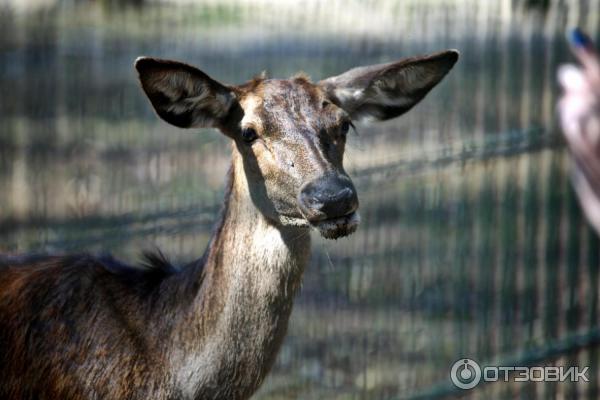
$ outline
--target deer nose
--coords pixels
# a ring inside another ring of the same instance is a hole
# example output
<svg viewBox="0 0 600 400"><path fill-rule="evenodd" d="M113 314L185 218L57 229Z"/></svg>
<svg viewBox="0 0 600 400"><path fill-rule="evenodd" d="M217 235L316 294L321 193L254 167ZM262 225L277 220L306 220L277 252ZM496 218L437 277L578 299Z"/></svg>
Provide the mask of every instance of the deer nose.
<svg viewBox="0 0 600 400"><path fill-rule="evenodd" d="M318 222L327 219L336 218L348 215L357 210L358 206L358 200L355 188L348 177L341 175L329 175L320 178L305 185L302 189L299 196L299 204L301 210L309 222Z"/></svg>

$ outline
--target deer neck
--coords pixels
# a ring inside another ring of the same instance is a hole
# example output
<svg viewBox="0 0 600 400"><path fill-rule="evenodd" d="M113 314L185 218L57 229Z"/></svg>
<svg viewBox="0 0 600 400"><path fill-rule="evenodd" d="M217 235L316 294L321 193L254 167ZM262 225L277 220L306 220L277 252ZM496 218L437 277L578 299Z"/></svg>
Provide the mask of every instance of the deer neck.
<svg viewBox="0 0 600 400"><path fill-rule="evenodd" d="M205 254L203 267L193 265L190 269L194 276L186 278L195 283L196 291L189 323L195 327L198 340L187 340L180 360L178 384L189 398L247 398L256 390L271 367L285 335L294 297L301 283L302 275L310 254L310 235L307 228L281 226L270 221L256 208L251 199L251 189L244 172L240 156L235 151L222 218L212 238ZM235 387L231 387L231 382L239 382Z"/></svg>

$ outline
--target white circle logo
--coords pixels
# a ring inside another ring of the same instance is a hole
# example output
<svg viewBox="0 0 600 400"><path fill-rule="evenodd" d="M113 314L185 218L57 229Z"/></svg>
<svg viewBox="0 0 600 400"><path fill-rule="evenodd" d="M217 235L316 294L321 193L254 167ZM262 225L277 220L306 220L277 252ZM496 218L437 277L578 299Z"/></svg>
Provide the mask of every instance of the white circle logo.
<svg viewBox="0 0 600 400"><path fill-rule="evenodd" d="M480 381L482 376L482 372L480 366L472 359L465 358L456 361L452 366L450 373L450 377L453 384L458 388L466 390L474 388Z"/></svg>

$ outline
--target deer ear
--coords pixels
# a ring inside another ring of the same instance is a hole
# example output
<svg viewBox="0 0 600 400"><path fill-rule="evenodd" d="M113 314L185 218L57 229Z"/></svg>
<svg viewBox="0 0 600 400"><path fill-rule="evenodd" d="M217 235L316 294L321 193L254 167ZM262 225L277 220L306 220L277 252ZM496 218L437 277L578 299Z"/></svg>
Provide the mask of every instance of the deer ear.
<svg viewBox="0 0 600 400"><path fill-rule="evenodd" d="M410 58L390 63L354 68L340 75L323 80L319 84L326 92L333 102L348 112L352 119L371 119L384 120L396 117L406 112L426 96L428 92L441 81L454 65L458 59L459 53L455 50L446 51L426 56Z"/></svg>
<svg viewBox="0 0 600 400"><path fill-rule="evenodd" d="M135 63L135 67L138 72L142 88L159 116L170 124L183 128L200 127L217 127L222 125L236 102L236 98L232 91L225 86L214 80L201 71L189 65L174 61L143 57L139 57Z"/></svg>

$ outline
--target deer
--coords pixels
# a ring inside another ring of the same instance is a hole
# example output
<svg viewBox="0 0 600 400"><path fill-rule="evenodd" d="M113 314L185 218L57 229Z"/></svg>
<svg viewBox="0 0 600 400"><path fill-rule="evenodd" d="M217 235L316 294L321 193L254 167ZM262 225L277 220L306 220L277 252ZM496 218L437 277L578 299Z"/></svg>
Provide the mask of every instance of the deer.
<svg viewBox="0 0 600 400"><path fill-rule="evenodd" d="M392 119L408 111L445 77L458 60L458 51L449 50L383 64L359 67L314 83L303 73L287 79L257 77L237 86L220 83L193 66L181 62L141 56L134 62L141 86L158 117L179 128L215 128L231 140L231 163L227 176L223 206L203 257L182 266L172 265L160 251L146 252L143 266L124 263L109 255L73 254L4 255L0 260L0 399L249 399L261 385L274 363L285 336L293 304L311 253L311 230L330 240L351 235L359 225L357 190L342 165L347 134L355 121Z"/></svg>

